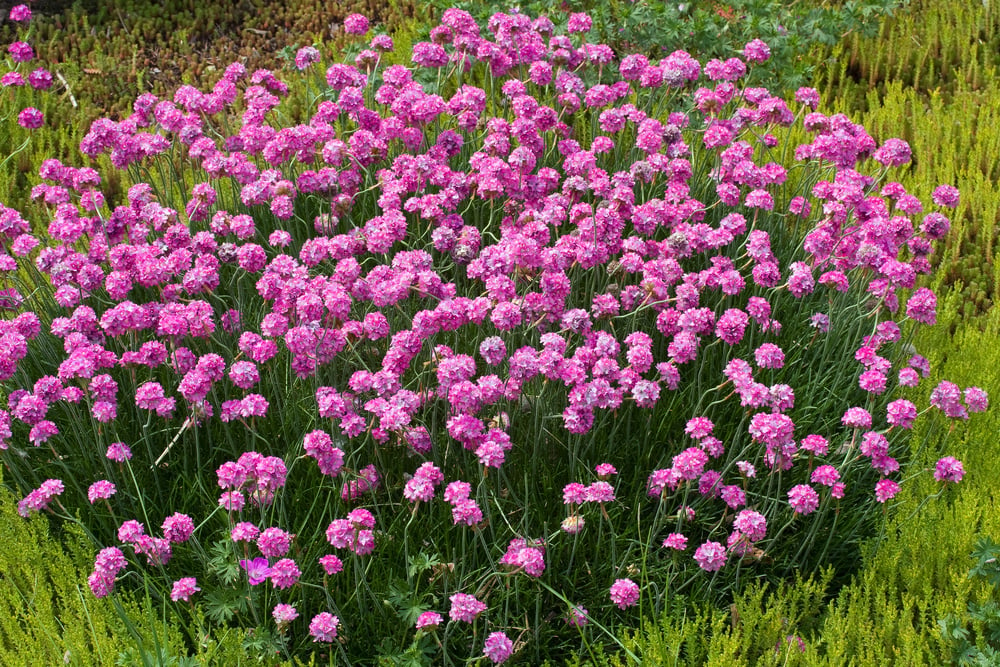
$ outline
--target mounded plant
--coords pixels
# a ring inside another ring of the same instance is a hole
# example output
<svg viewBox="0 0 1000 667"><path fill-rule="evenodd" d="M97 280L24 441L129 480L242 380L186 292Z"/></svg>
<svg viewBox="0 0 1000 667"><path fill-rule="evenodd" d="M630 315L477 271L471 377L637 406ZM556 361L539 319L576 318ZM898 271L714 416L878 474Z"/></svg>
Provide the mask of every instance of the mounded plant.
<svg viewBox="0 0 1000 667"><path fill-rule="evenodd" d="M289 123L280 106L290 87L281 74L231 65L208 93L185 85L169 101L143 94L126 120L96 120L79 148L91 160L103 155L134 184L123 197L105 198L99 170L44 161L32 197L49 208L45 235L14 208L1 210L6 319L0 322L0 370L9 406L0 413L3 460L23 496L21 514L43 511L81 524L101 548L88 584L98 598L129 585L187 615L192 644L212 628L249 627L262 654L356 663L382 657L448 664L479 656L495 662L561 657L663 608L677 592L702 601L724 598L748 584L826 565L848 574L910 469L906 434L924 408L894 395L930 372L910 341L914 326L935 323L936 297L917 282L960 194L941 185L927 206L886 175L911 157L905 141L878 142L844 116L819 114L817 91L803 87L790 102L752 85L754 66L769 58L769 46L754 39L739 56L701 63L682 50L656 62L587 41L591 18L573 13L564 32L546 18L496 14L484 30L464 11L450 10L411 55L412 67L381 64L394 44L357 14L343 23L357 41L352 62L325 63L315 47L300 49L287 79L310 90L315 108L307 124ZM943 382L931 393L930 405L959 420L987 407L986 392ZM935 473L942 485L962 479L962 463L945 457Z"/></svg>

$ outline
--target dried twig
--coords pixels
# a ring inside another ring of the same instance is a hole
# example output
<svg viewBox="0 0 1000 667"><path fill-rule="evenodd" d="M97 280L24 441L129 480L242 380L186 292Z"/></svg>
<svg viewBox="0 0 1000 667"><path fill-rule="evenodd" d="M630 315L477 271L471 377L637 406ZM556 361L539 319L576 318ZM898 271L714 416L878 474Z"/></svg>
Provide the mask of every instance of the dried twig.
<svg viewBox="0 0 1000 667"><path fill-rule="evenodd" d="M65 88L69 96L70 101L73 107L75 108L79 107L77 103L70 87L68 83L60 71L56 71L56 75L59 80Z"/></svg>

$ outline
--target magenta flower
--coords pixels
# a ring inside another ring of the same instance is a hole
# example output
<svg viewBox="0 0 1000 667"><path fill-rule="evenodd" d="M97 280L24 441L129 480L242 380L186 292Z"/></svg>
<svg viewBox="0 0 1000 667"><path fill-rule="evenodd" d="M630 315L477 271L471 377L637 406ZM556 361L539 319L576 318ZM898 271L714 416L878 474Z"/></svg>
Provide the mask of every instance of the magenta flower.
<svg viewBox="0 0 1000 667"><path fill-rule="evenodd" d="M887 409L887 422L892 426L897 426L904 429L908 429L912 428L913 423L917 416L917 410L915 405L907 399L898 399L888 404Z"/></svg>
<svg viewBox="0 0 1000 667"><path fill-rule="evenodd" d="M284 558L275 563L269 570L269 577L273 586L278 589L285 589L290 587L296 583L302 574L294 560L288 558Z"/></svg>
<svg viewBox="0 0 1000 667"><path fill-rule="evenodd" d="M279 632L283 632L291 622L300 616L294 606L288 604L280 603L275 605L272 611L272 615L278 627Z"/></svg>
<svg viewBox="0 0 1000 667"><path fill-rule="evenodd" d="M106 455L108 459L115 461L120 463L130 459L132 455L128 446L121 442L115 442L108 446Z"/></svg>
<svg viewBox="0 0 1000 667"><path fill-rule="evenodd" d="M621 609L625 609L634 606L638 603L640 592L639 586L630 579L617 579L611 587L609 592L611 601Z"/></svg>
<svg viewBox="0 0 1000 667"><path fill-rule="evenodd" d="M765 516L754 510L743 510L737 514L733 524L734 528L746 536L752 541L758 541L764 538L766 534L767 522Z"/></svg>
<svg viewBox="0 0 1000 667"><path fill-rule="evenodd" d="M567 28L567 32L571 33L584 33L589 31L592 26L592 19L587 13L571 13L568 19Z"/></svg>
<svg viewBox="0 0 1000 667"><path fill-rule="evenodd" d="M977 387L967 387L964 392L964 396L966 404L970 413L977 413L984 412L988 407L988 396L986 391Z"/></svg>
<svg viewBox="0 0 1000 667"><path fill-rule="evenodd" d="M8 16L9 20L17 22L26 22L30 21L32 15L29 7L23 3L12 7Z"/></svg>
<svg viewBox="0 0 1000 667"><path fill-rule="evenodd" d="M832 487L840 478L839 472L832 465L823 465L814 469L809 480L813 483L825 486Z"/></svg>
<svg viewBox="0 0 1000 667"><path fill-rule="evenodd" d="M743 50L744 58L749 62L764 62L768 60L771 54L769 46L760 39L754 39L746 44Z"/></svg>
<svg viewBox="0 0 1000 667"><path fill-rule="evenodd" d="M935 188L932 194L932 200L936 205L946 207L953 208L957 207L960 196L959 190L953 186L945 184Z"/></svg>
<svg viewBox="0 0 1000 667"><path fill-rule="evenodd" d="M485 641L483 652L484 656L491 660L492 664L501 664L507 661L513 653L513 642L507 637L505 633L497 631L490 634Z"/></svg>
<svg viewBox="0 0 1000 667"><path fill-rule="evenodd" d="M328 554L319 558L319 562L327 575L331 575L339 573L343 568L343 564L340 558L333 554Z"/></svg>
<svg viewBox="0 0 1000 667"><path fill-rule="evenodd" d="M321 612L312 619L309 626L309 632L312 637L314 642L332 642L336 640L338 633L338 628L340 621L338 617L327 612Z"/></svg>
<svg viewBox="0 0 1000 667"><path fill-rule="evenodd" d="M800 484L791 488L788 493L789 503L796 514L801 514L805 515L817 510L819 503L819 497L816 491L810 486L806 484Z"/></svg>
<svg viewBox="0 0 1000 667"><path fill-rule="evenodd" d="M461 593L455 593L450 597L451 605L449 616L452 620L473 623L474 619L487 609L487 605L478 600L472 595Z"/></svg>
<svg viewBox="0 0 1000 667"><path fill-rule="evenodd" d="M875 484L875 492L876 500L880 503L884 503L895 496L898 492L900 488L898 484L894 481L889 479L883 479Z"/></svg>
<svg viewBox="0 0 1000 667"><path fill-rule="evenodd" d="M187 541L191 536L195 529L193 521L189 516L180 513L176 513L165 519L162 526L162 530L165 538L172 543L181 543Z"/></svg>
<svg viewBox="0 0 1000 667"><path fill-rule="evenodd" d="M764 343L755 350L755 359L758 366L762 368L779 369L784 366L784 353L778 346L771 343Z"/></svg>
<svg viewBox="0 0 1000 667"><path fill-rule="evenodd" d="M426 632L431 632L437 629L443 621L442 617L438 612L428 611L420 614L416 622L416 629L425 631Z"/></svg>
<svg viewBox="0 0 1000 667"><path fill-rule="evenodd" d="M347 16L344 20L344 27L346 34L363 35L367 33L369 29L369 20L366 16L355 13Z"/></svg>
<svg viewBox="0 0 1000 667"><path fill-rule="evenodd" d="M694 553L694 559L701 568L708 572L714 572L720 570L724 565L727 559L726 548L717 542L709 541L699 546Z"/></svg>
<svg viewBox="0 0 1000 667"><path fill-rule="evenodd" d="M270 568L268 565L268 559L263 557L258 557L251 560L247 559L240 559L239 564L247 573L250 585L257 585L262 583L267 580L270 575Z"/></svg>
<svg viewBox="0 0 1000 667"><path fill-rule="evenodd" d="M566 620L567 624L574 627L582 627L590 623L589 614L587 609L579 605L571 605L565 620Z"/></svg>
<svg viewBox="0 0 1000 667"><path fill-rule="evenodd" d="M682 551L686 549L688 541L687 537L680 533L672 533L665 538L662 544L663 548L668 548Z"/></svg>
<svg viewBox="0 0 1000 667"><path fill-rule="evenodd" d="M44 124L44 116L42 112L35 108L31 107L27 107L20 112L18 116L18 124L27 129L36 129L40 127Z"/></svg>
<svg viewBox="0 0 1000 667"><path fill-rule="evenodd" d="M260 549L263 555L270 558L283 556L288 553L291 546L291 541L294 536L277 527L270 527L262 530L257 539L257 545Z"/></svg>
<svg viewBox="0 0 1000 667"><path fill-rule="evenodd" d="M522 570L531 577L540 577L545 570L544 549L539 541L529 542L521 538L515 538L511 540L505 555L501 558L500 563L513 568Z"/></svg>
<svg viewBox="0 0 1000 667"><path fill-rule="evenodd" d="M936 481L948 483L949 482L959 483L963 478L965 471L962 463L953 457L947 456L937 461L935 468L934 477Z"/></svg>
<svg viewBox="0 0 1000 667"><path fill-rule="evenodd" d="M866 429L871 428L872 422L872 417L865 409L858 407L852 407L845 412L842 418L842 423L849 428L855 428Z"/></svg>
<svg viewBox="0 0 1000 667"><path fill-rule="evenodd" d="M92 504L98 500L108 499L116 493L116 488L114 484L106 480L99 480L91 485L88 490L88 501Z"/></svg>
<svg viewBox="0 0 1000 667"><path fill-rule="evenodd" d="M47 508L50 503L65 490L62 480L50 479L42 483L40 487L30 493L18 503L18 513L23 517L27 518L33 513Z"/></svg>
<svg viewBox="0 0 1000 667"><path fill-rule="evenodd" d="M174 582L170 596L172 600L176 602L181 600L185 601L189 601L191 596L196 592L202 590L196 584L196 579L192 577L186 577Z"/></svg>

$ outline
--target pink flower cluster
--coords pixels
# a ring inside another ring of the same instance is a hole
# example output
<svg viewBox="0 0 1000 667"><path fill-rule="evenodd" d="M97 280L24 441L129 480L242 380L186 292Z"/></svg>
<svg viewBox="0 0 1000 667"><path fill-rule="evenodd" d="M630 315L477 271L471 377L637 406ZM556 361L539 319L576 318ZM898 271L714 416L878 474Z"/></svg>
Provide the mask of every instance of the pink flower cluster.
<svg viewBox="0 0 1000 667"><path fill-rule="evenodd" d="M127 562L121 550L116 547L106 547L100 551L95 560L95 569L87 580L93 594L99 598L105 597L113 592L116 577L120 571L127 567Z"/></svg>
<svg viewBox="0 0 1000 667"><path fill-rule="evenodd" d="M545 572L544 547L540 540L529 541L522 538L513 538L510 543L505 554L500 560L500 564L512 568L516 571L522 571L532 577L539 577Z"/></svg>
<svg viewBox="0 0 1000 667"><path fill-rule="evenodd" d="M49 479L42 483L40 487L31 492L23 499L18 504L18 512L21 516L26 518L36 512L46 509L51 502L64 492L65 487L62 481L57 479Z"/></svg>
<svg viewBox="0 0 1000 667"><path fill-rule="evenodd" d="M466 11L447 9L427 41L414 45L411 65L380 66L392 40L375 35L351 63L334 63L321 75L329 88L303 121L290 127L273 126L290 86L268 70L226 69L209 92L184 85L170 100L144 94L124 120L97 119L80 145L90 159L105 155L118 171L180 158L190 187L179 199L167 184L137 183L112 203L100 173L47 159L31 197L48 210L45 241L16 210L0 207L0 271L19 269L19 261L44 275L62 312L45 323L31 311L0 320L0 380L20 379L30 348L57 350L51 370L9 393L0 413L0 450L27 432L29 462L40 466L71 439L57 420L67 409L100 424L99 439L132 421L175 441L136 440L136 461L123 441L109 445L86 496L120 505L188 462L186 442L197 444L222 493L203 507L200 533L226 527L251 587L269 580L274 588L312 594L293 556L306 538L285 530L308 510L285 501L295 493L320 493L312 516L334 549L368 556L376 547L376 513L390 533L400 522L390 513L407 507L413 521L480 539L504 528L495 512L506 512L553 452L570 451L571 468L553 482L562 486L563 532L540 542L511 534L546 535L538 507L517 507L524 523L499 539L511 539L498 564L539 578L563 540L589 545L583 512L599 507L614 539L643 496L656 515L677 523L654 536L675 553L663 560L714 574L774 539L774 521L822 521L833 501L862 488L869 502L885 503L900 490L891 433L912 428L918 406L906 399L889 400L896 385L913 386L930 374L926 358L903 352L901 322L936 321L934 292L917 285L929 271L932 242L946 234L950 221L938 210L922 216L922 203L896 183L877 194L867 172L907 163L912 153L904 141L878 142L844 116L818 113L819 93L804 87L792 102L744 84L754 64L770 58L770 47L755 39L737 57L702 64L681 50L656 61L586 42L593 21L577 13L561 35L547 18L496 14L483 32ZM193 538L195 521L177 512L164 521L162 539L131 518L116 526L118 539L155 566L167 566L174 548ZM815 367L815 343L847 354L850 377L830 393L848 405L840 420L815 416L816 387L840 380ZM930 403L954 419L987 409L987 393L942 381ZM102 550L90 582L96 596L108 595L126 561L117 546ZM472 594L451 594L450 620L471 623L488 608ZM782 161L775 135L802 123L808 142L795 148L795 166ZM628 577L615 580L608 595L621 610L639 604L640 587ZM308 624L316 643L338 640L339 617L321 611ZM502 631L487 635L482 653L496 664L511 658L512 641ZM64 484L51 479L18 508L25 515L47 507ZM870 312L862 330L832 305L857 296ZM934 469L939 482L960 481L962 463L943 458ZM632 420L657 441L621 440L617 426ZM348 16L343 31L361 40L372 28L364 16ZM294 66L308 71L322 56L311 46L298 50ZM952 209L960 196L951 185L938 187L932 201ZM187 600L198 590L194 576L175 582L174 600ZM285 603L272 608L281 632L299 617ZM344 569L339 555L318 556L328 577ZM786 212L801 223L804 235L789 242ZM455 86L420 82L475 71ZM425 612L417 630L435 630L441 614ZM593 562L607 582L622 564ZM2 308L22 309L20 294L4 294ZM568 621L582 625L587 610L574 608ZM652 113L651 96L675 106ZM8 51L14 60L28 57L30 46ZM30 19L30 10L14 8L11 20Z"/></svg>
<svg viewBox="0 0 1000 667"><path fill-rule="evenodd" d="M375 519L371 512L362 508L350 511L345 519L337 519L330 523L326 531L327 540L335 549L347 549L360 556L372 554L375 547L374 531Z"/></svg>

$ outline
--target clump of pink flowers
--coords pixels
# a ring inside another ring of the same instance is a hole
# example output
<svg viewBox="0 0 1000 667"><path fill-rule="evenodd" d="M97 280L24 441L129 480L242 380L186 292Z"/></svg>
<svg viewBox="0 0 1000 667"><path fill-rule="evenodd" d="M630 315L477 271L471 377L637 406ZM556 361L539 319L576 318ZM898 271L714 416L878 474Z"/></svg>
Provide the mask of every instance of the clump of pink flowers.
<svg viewBox="0 0 1000 667"><path fill-rule="evenodd" d="M548 18L498 13L484 27L453 7L425 41L383 63L395 45L358 13L342 21L358 55L319 71L320 50L304 46L284 73L230 65L208 91L185 85L168 100L142 94L127 119L97 119L81 144L83 155L136 175L176 168L184 181L136 182L115 199L98 169L44 160L30 196L46 211L46 233L16 210L0 206L0 268L15 286L1 296L0 367L7 403L0 407L0 454L22 487L21 514L100 501L116 518L87 513L102 547L88 583L96 597L112 594L121 571L163 580L175 601L200 602L218 589L268 607L280 634L307 636L363 660L372 609L387 605L389 581L407 582L419 641L442 627L440 650L504 663L517 648L507 633L544 599L572 630L602 616L635 614L643 582L676 581L694 587L732 582L763 553L799 553L848 568L857 558L838 539L812 544L843 513L876 516L889 508L912 464L903 444L924 408L894 392L930 376L929 362L909 348L913 328L937 321L937 297L920 282L950 221L895 184L882 187L875 176L912 159L905 141L875 139L845 116L819 112L819 92L803 87L790 101L752 84L752 66L771 57L767 44L751 40L739 57L703 63L679 49L658 60L588 42L591 17L572 13L564 29ZM988 408L986 391L942 381L929 400L945 417L963 421ZM300 123L283 123L291 86L322 86ZM930 473L943 484L962 480L962 462L944 456ZM960 193L944 184L931 197L934 207L952 209ZM568 629L551 623L533 629L541 639ZM71 479L56 462L71 458L78 469ZM37 71L27 79L41 89L52 79ZM10 20L27 21L31 11L14 7ZM19 72L10 72L2 85L24 85ZM447 619L428 609L448 599ZM42 122L26 108L22 126ZM42 290L57 314L39 307Z"/></svg>

